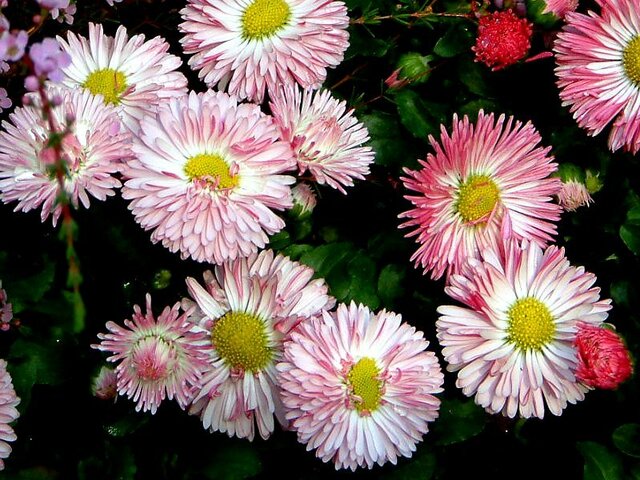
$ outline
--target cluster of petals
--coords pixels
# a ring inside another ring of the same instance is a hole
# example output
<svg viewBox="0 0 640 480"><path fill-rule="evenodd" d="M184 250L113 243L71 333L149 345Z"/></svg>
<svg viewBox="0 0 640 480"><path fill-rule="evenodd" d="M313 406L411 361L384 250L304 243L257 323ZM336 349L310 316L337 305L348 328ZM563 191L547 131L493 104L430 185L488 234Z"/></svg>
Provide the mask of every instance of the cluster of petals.
<svg viewBox="0 0 640 480"><path fill-rule="evenodd" d="M501 413L506 416L543 417L547 408L553 415L560 415L567 404L582 400L588 388L577 379L578 356L574 344L579 321L597 327L607 318L611 300L599 300L600 289L593 286L597 278L582 267L571 266L562 249L551 245L544 250L534 243L509 241L501 251L486 250L481 259L470 259L458 274L450 276L450 285L444 289L449 296L463 303L465 307L447 305L437 308L441 315L435 324L448 371L458 372L456 384L466 396L474 396L476 403L492 413ZM515 308L524 303L534 307Z"/></svg>
<svg viewBox="0 0 640 480"><path fill-rule="evenodd" d="M37 78L29 77L26 79L25 84L29 90L36 90L38 85L38 79L46 79L56 83L60 82L63 77L62 69L71 64L71 56L66 52L62 50L56 40L52 38L46 38L41 42L32 44L29 50L29 56L33 64L33 69Z"/></svg>
<svg viewBox="0 0 640 480"><path fill-rule="evenodd" d="M170 100L161 106L156 116L146 116L141 123L141 133L134 139L133 150L137 158L123 171L127 180L123 188L123 197L131 201L129 207L138 222L147 230L152 230L152 242L160 242L173 252L180 251L183 258L192 257L195 261L218 263L255 252L268 242L268 236L284 228L284 222L273 210L292 208L291 185L295 179L282 173L296 166L289 145L280 140L271 118L261 112L257 105L239 103L227 93L210 91L198 94L194 93ZM218 168L223 167L227 172L208 172L207 168L196 178L188 174L189 162L216 158ZM226 173L227 183L222 181L221 174Z"/></svg>
<svg viewBox="0 0 640 480"><path fill-rule="evenodd" d="M313 270L281 255L276 255L269 249L258 254L230 261L216 267L214 272L204 272L204 287L193 278L186 279L190 297L182 302L189 309L195 301L197 308L191 316L194 331L206 333L212 340L208 350L208 365L203 373L201 387L194 397L189 413L199 415L205 428L241 438L254 439L256 424L261 438L268 438L274 428L274 415L283 426L287 425L279 394L275 365L282 357L283 340L298 324L318 315L322 309L331 308L336 301L328 295L325 280L313 279ZM234 363L225 357L213 340L212 330L229 314L248 315L260 324L261 345L246 344L246 339L238 338L236 348L246 358L255 347L267 356L266 362L258 368L252 369Z"/></svg>
<svg viewBox="0 0 640 480"><path fill-rule="evenodd" d="M0 470L4 470L4 459L8 458L12 450L8 442L15 441L17 438L13 429L9 424L16 420L19 416L19 412L16 408L20 401L14 389L11 377L7 370L7 362L0 358Z"/></svg>
<svg viewBox="0 0 640 480"><path fill-rule="evenodd" d="M530 39L533 31L531 23L525 18L518 17L511 9L490 13L480 18L478 27L478 31L475 44L472 49L475 53L476 61L481 62L495 70L499 70L516 63L526 56L530 48Z"/></svg>
<svg viewBox="0 0 640 480"><path fill-rule="evenodd" d="M555 71L563 105L568 106L579 126L586 129L590 135L598 135L608 124L612 124L608 140L609 147L612 152L622 148L636 154L640 148L640 10L637 0L600 0L601 14L590 11L586 14L571 12L565 16L566 24L558 36L554 46L557 64Z"/></svg>
<svg viewBox="0 0 640 480"><path fill-rule="evenodd" d="M287 419L292 421L291 426L297 433L299 441L307 445L307 450L316 449L316 455L324 461L334 461L336 469L347 468L354 470L360 466L372 467L389 461L394 464L399 456L410 457L428 429L428 424L437 418L440 402L434 395L442 391L443 375L435 353L426 350L429 344L420 332L403 322L400 315L383 310L375 315L365 306L352 303L348 306L341 303L335 312L323 311L322 316L300 324L285 344L284 357L277 367ZM349 373L361 362L368 364L369 376L352 382ZM359 396L353 384L362 384L363 392L369 392L371 408L359 408L365 400Z"/></svg>
<svg viewBox="0 0 640 480"><path fill-rule="evenodd" d="M362 145L370 139L366 127L354 117L352 111L346 111L346 102L333 98L330 91L326 90L315 92L308 90L302 91L296 86L281 89L270 104L273 117L282 138L290 144L295 155L301 176L308 170L319 184L326 184L346 194L344 187L353 186L353 179L363 179L369 172L369 165L374 161L374 153L371 148Z"/></svg>
<svg viewBox="0 0 640 480"><path fill-rule="evenodd" d="M282 85L300 84L304 88L318 88L325 79L327 67L334 67L339 64L348 45L348 28L349 20L345 3L328 0L256 0L252 1L222 0L189 0L181 13L184 22L180 24L180 30L185 34L181 41L185 53L192 56L188 62L208 86L224 89L240 98L262 103L266 90L273 96ZM273 12L278 11L284 14L281 25L263 33L250 33L245 27L246 15L251 8L251 22L263 22L276 21ZM262 12L270 12L266 21L255 17Z"/></svg>
<svg viewBox="0 0 640 480"><path fill-rule="evenodd" d="M13 311L12 304L8 302L8 297L5 290L2 287L2 280L0 280L0 330L5 331L9 330L11 323L10 323L13 318Z"/></svg>
<svg viewBox="0 0 640 480"><path fill-rule="evenodd" d="M594 202L585 184L579 181L573 179L562 183L562 187L558 194L558 202L565 211L572 212L583 206L590 206L588 205Z"/></svg>
<svg viewBox="0 0 640 480"><path fill-rule="evenodd" d="M77 208L81 204L87 209L90 204L90 196L102 201L114 194L114 189L120 186L120 181L113 175L121 169L122 163L131 157L130 134L121 130L119 118L113 107L103 104L101 97L95 97L86 91L52 88L47 93L50 98L57 98L61 103L51 108L51 119L58 133L68 130L64 135L61 147L62 158L69 173L63 180L65 193L73 206ZM41 221L52 215L54 226L61 213L62 207L58 202L59 184L51 163L52 148L48 144L51 132L49 123L42 118L39 96L31 95L29 105L18 108L9 115L9 121L3 121L0 133L0 199L5 203L18 202L14 210L28 211L41 207ZM74 119L71 125L67 125L67 119Z"/></svg>
<svg viewBox="0 0 640 480"><path fill-rule="evenodd" d="M575 11L577 8L580 0L545 0L545 7L542 13L550 13L561 19L564 18L567 13Z"/></svg>
<svg viewBox="0 0 640 480"><path fill-rule="evenodd" d="M105 366L103 366L94 379L92 385L92 394L99 399L104 400L116 399L118 391L117 382L117 374L115 369Z"/></svg>
<svg viewBox="0 0 640 480"><path fill-rule="evenodd" d="M497 248L503 238L530 239L543 246L551 240L556 231L555 221L559 220L561 208L551 200L560 190L561 180L549 177L558 167L549 154L549 148L538 146L541 138L531 123L524 124L502 115L497 119L480 111L476 124L472 124L467 116L460 120L455 114L451 136L442 126L440 143L429 137L436 154L428 154L426 161L419 161L423 168L417 171L404 168L407 176L402 179L406 188L417 193L405 197L416 207L401 214L399 218L409 218L400 227L416 227L406 236L416 236L420 246L411 258L436 280L446 273L455 272L466 259L476 257L484 248ZM471 188L470 201L492 206L482 217L465 220L460 212L461 190ZM483 194L482 185L474 186L478 181L489 189ZM494 196L490 199L487 192Z"/></svg>
<svg viewBox="0 0 640 480"><path fill-rule="evenodd" d="M191 326L187 321L188 311L180 313L181 305L179 301L171 307L166 306L156 320L151 307L151 296L147 294L145 314L138 305L134 305L134 313L131 320L124 319L124 327L113 322L107 322L106 327L109 333L97 335L102 342L91 347L113 354L106 360L119 363L116 368L116 384L118 394L125 395L136 403L136 411L149 411L154 415L164 398L175 399L182 408L186 407L199 383L201 371L204 366L206 356L203 345L207 344L207 338L190 330ZM104 387L100 393L107 395Z"/></svg>

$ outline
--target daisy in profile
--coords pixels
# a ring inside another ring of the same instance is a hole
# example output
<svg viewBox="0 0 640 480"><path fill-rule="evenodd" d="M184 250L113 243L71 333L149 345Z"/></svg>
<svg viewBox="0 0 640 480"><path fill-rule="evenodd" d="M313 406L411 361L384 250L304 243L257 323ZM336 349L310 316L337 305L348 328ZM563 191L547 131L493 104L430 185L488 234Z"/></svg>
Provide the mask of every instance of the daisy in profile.
<svg viewBox="0 0 640 480"><path fill-rule="evenodd" d="M127 180L123 189L123 198L131 200L130 209L138 222L147 230L152 230L152 242L160 242L173 252L181 251L182 258L192 257L195 261L218 263L241 256L246 256L265 246L269 236L284 228L284 221L271 209L282 210L292 207L291 185L295 178L281 174L296 166L289 145L281 141L270 117L261 113L258 105L240 104L226 93L210 91L173 99L161 106L157 116L146 116L141 123L142 130L132 146L138 160L131 161L123 172Z"/></svg>
<svg viewBox="0 0 640 480"><path fill-rule="evenodd" d="M255 255L230 261L216 267L214 274L206 271L204 287L193 278L186 279L191 299L182 301L188 309L195 301L197 308L192 317L194 332L204 332L211 341L208 350L208 365L203 374L200 390L196 393L189 411L201 418L204 428L243 438L254 439L256 424L260 436L266 439L274 429L274 414L282 425L287 425L278 393L275 365L282 358L282 341L297 324L320 314L321 309L333 307L334 299L327 294L327 287L322 279L313 279L313 270L267 249Z"/></svg>
<svg viewBox="0 0 640 480"><path fill-rule="evenodd" d="M417 171L405 169L407 176L402 179L406 188L416 193L405 197L416 207L399 215L409 219L400 227L416 227L408 236L416 236L420 246L411 258L436 280L446 273L456 272L467 257L476 257L482 249L497 246L503 237L526 238L544 246L556 232L555 222L560 218L561 207L552 202L553 195L557 195L561 187L561 179L549 177L558 167L549 154L550 147L537 146L542 138L530 122L524 124L504 115L495 119L493 114L487 115L480 111L475 125L471 124L467 115L461 120L454 114L453 130L450 136L442 125L440 143L429 137L436 154L429 154L426 161L419 160L423 168Z"/></svg>
<svg viewBox="0 0 640 480"><path fill-rule="evenodd" d="M184 21L179 28L185 34L181 41L185 53L193 56L188 63L210 87L217 86L241 98L261 103L267 90L273 96L282 85L300 84L304 88L318 88L325 79L327 67L334 67L339 64L348 45L348 18L346 5L342 2L325 0L188 0L186 7L180 12Z"/></svg>
<svg viewBox="0 0 640 480"><path fill-rule="evenodd" d="M558 36L554 46L557 61L556 72L561 99L564 106L568 106L579 126L586 129L590 135L598 135L607 125L611 124L608 145L612 152L622 148L635 154L640 150L640 6L637 0L599 0L602 9L600 14L591 11L586 14L570 12L565 15L566 24Z"/></svg>
<svg viewBox="0 0 640 480"><path fill-rule="evenodd" d="M9 424L17 419L20 415L16 407L21 402L17 396L12 383L12 379L7 370L7 362L0 358L0 470L4 470L4 459L8 458L12 450L8 442L15 441L17 438L13 429Z"/></svg>
<svg viewBox="0 0 640 480"><path fill-rule="evenodd" d="M445 305L437 309L441 315L436 323L437 333L449 371L459 372L456 384L468 396L474 396L476 403L492 413L500 413L509 417L543 417L546 410L558 416L568 404L582 400L588 388L576 378L578 358L575 342L579 323L598 326L607 318L611 300L599 300L600 289L593 286L597 278L580 267L573 267L565 257L563 249L551 245L544 250L533 242L520 244L512 239L500 254L486 249L481 259L472 259L456 274L450 276L450 285L444 289L453 298L463 303L466 307Z"/></svg>
<svg viewBox="0 0 640 480"><path fill-rule="evenodd" d="M429 344L420 332L402 321L400 315L384 310L374 315L367 307L352 303L348 306L340 304L335 312L323 311L323 316L300 324L286 344L283 360L278 366L283 403L300 442L307 444L307 450L316 449L316 455L325 462L333 460L336 469L379 466L389 461L395 464L399 456L410 457L428 429L428 423L437 419L440 401L433 395L442 392L443 374L434 353L426 350Z"/></svg>
<svg viewBox="0 0 640 480"><path fill-rule="evenodd" d="M125 395L136 403L136 411L156 413L157 409L165 398L175 399L182 408L186 407L192 397L194 390L199 384L200 370L204 367L206 336L189 331L191 326L186 320L189 310L180 314L180 302L165 308L156 319L151 308L151 296L147 294L145 314L138 305L134 305L134 313L131 320L124 320L124 327L113 322L107 322L106 327L109 333L97 335L102 342L91 347L113 354L106 360L119 363L116 368L116 388L119 395Z"/></svg>
<svg viewBox="0 0 640 480"><path fill-rule="evenodd" d="M352 111L346 111L346 102L336 100L327 89L316 93L306 89L302 93L297 86L282 89L270 104L273 117L283 140L291 144L297 161L300 175L308 170L318 183L328 185L346 194L344 186L353 186L353 179L363 179L369 172L369 165L374 161L374 153L371 148L362 145L370 139L366 127L353 116Z"/></svg>
<svg viewBox="0 0 640 480"><path fill-rule="evenodd" d="M104 104L101 96L94 96L88 91L60 89L52 88L48 90L49 98L57 98L60 104L52 109L52 119L58 133L64 131L68 120L72 120L69 132L64 135L61 146L63 158L67 164L67 173L64 179L64 189L71 204L77 209L80 204L87 209L90 205L90 196L102 201L115 194L114 189L120 187L120 181L114 176L121 168L123 163L131 158L130 134L122 129L120 120L113 106ZM9 117L9 121L3 121L0 133L0 199L5 203L18 202L14 210L26 212L41 207L41 218L43 222L51 215L55 226L63 208L58 202L59 184L54 171L55 151L48 144L50 132L49 124L43 119L38 96L29 96L30 105L17 108Z"/></svg>
<svg viewBox="0 0 640 480"><path fill-rule="evenodd" d="M168 53L169 44L159 36L145 42L145 36L140 34L129 37L124 26L118 27L115 37L104 35L102 25L89 23L89 38L79 36L69 31L65 40L58 36L60 47L71 56L72 63L63 69L64 78L61 83L71 88L85 87L94 94L102 94L105 103L116 106L126 127L134 132L138 131L138 121L146 114L153 113L160 104L171 98L187 93L187 79L178 69L182 64L180 58Z"/></svg>

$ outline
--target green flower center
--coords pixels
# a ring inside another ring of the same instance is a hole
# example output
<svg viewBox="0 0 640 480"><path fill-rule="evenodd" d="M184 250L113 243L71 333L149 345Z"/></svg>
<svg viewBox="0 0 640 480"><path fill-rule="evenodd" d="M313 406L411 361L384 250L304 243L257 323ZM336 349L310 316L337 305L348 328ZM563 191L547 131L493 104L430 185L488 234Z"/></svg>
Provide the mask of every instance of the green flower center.
<svg viewBox="0 0 640 480"><path fill-rule="evenodd" d="M95 95L99 94L103 95L105 103L108 103L117 105L120 101L120 95L127 89L126 76L121 72L108 68L95 71L90 74L82 85L84 87L88 89Z"/></svg>
<svg viewBox="0 0 640 480"><path fill-rule="evenodd" d="M286 25L290 17L290 9L285 0L255 0L245 11L242 17L243 38L260 39L271 36Z"/></svg>
<svg viewBox="0 0 640 480"><path fill-rule="evenodd" d="M626 46L623 52L623 66L627 77L634 83L636 87L640 87L640 35L638 35Z"/></svg>
<svg viewBox="0 0 640 480"><path fill-rule="evenodd" d="M513 343L522 351L531 350L539 350L553 339L555 331L554 319L546 305L537 299L531 297L527 297L518 300L512 305L507 313L509 324L507 331L508 333L508 340Z"/></svg>
<svg viewBox="0 0 640 480"><path fill-rule="evenodd" d="M217 183L217 189L227 189L232 188L238 185L239 177L236 175L231 175L230 170L228 165L221 156L214 154L199 154L188 159L184 167L184 171L188 178L192 181L197 179L202 180L206 180L212 183Z"/></svg>
<svg viewBox="0 0 640 480"><path fill-rule="evenodd" d="M456 207L458 212L461 216L465 223L475 223L482 220L492 212L499 199L499 190L495 183L486 175L473 175L467 181L459 187Z"/></svg>
<svg viewBox="0 0 640 480"><path fill-rule="evenodd" d="M351 388L353 395L361 398L355 402L355 406L358 412L372 412L378 407L382 396L382 381L378 379L379 373L375 360L368 357L364 357L357 362L350 370L347 377L348 383Z"/></svg>
<svg viewBox="0 0 640 480"><path fill-rule="evenodd" d="M221 358L231 367L250 372L258 372L265 368L273 358L272 350L268 347L268 338L264 323L259 317L243 312L236 312L230 311L216 321L212 329L211 340Z"/></svg>

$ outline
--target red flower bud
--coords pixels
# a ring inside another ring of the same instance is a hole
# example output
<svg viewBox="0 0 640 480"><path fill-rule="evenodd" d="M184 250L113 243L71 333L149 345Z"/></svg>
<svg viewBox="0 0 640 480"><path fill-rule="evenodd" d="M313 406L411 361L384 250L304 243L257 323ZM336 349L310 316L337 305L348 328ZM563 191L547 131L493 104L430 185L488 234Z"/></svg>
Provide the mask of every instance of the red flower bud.
<svg viewBox="0 0 640 480"><path fill-rule="evenodd" d="M529 51L532 32L532 24L526 19L517 17L511 9L492 13L480 18L475 46L471 48L475 53L475 60L483 63L494 70L499 70L515 63L524 58Z"/></svg>

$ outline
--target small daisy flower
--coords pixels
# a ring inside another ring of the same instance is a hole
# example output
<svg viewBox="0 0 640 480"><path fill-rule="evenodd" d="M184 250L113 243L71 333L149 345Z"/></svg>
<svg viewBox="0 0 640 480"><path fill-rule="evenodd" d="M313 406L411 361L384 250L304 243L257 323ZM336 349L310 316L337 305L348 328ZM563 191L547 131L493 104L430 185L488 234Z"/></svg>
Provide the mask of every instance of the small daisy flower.
<svg viewBox="0 0 640 480"><path fill-rule="evenodd" d="M261 113L258 106L251 104L238 104L236 99L221 92L209 91L173 99L161 106L157 116L146 116L141 123L142 129L133 146L137 159L129 163L124 173L127 180L123 189L123 197L131 201L129 208L143 228L153 231L151 238L153 242L160 242L173 252L180 251L183 258L192 257L195 261L218 263L240 256L246 256L265 246L269 236L284 228L284 222L273 210L292 208L291 188L295 178L281 174L296 166L289 145L279 140L271 118Z"/></svg>
<svg viewBox="0 0 640 480"><path fill-rule="evenodd" d="M266 89L273 96L282 85L293 86L296 82L304 88L318 88L325 79L327 67L334 67L339 64L348 45L348 23L347 8L343 2L324 0L255 0L251 1L221 0L188 0L187 6L180 12L184 21L179 28L185 35L181 40L185 53L193 56L188 63L210 87L217 86L240 98L262 103Z"/></svg>
<svg viewBox="0 0 640 480"><path fill-rule="evenodd" d="M13 429L9 424L17 420L20 415L16 407L21 400L17 397L12 383L12 379L7 370L7 362L0 358L0 470L4 470L4 459L8 458L12 450L8 442L15 441L17 438Z"/></svg>
<svg viewBox="0 0 640 480"><path fill-rule="evenodd" d="M323 316L300 324L286 344L283 360L278 366L283 402L293 429L297 431L299 441L306 444L308 450L317 449L315 454L325 462L332 460L337 469L381 465L388 461L395 464L399 456L410 457L428 429L428 424L437 418L440 402L434 395L441 392L444 378L435 353L426 350L429 344L420 332L400 320L402 316L384 310L375 314L363 305L356 306L353 302L348 306L341 304L333 314L323 310Z"/></svg>
<svg viewBox="0 0 640 480"><path fill-rule="evenodd" d="M332 97L329 91L314 92L307 90L301 92L297 86L281 90L270 105L274 119L283 140L290 143L296 157L300 175L308 170L318 183L327 184L345 194L344 186L353 186L353 179L363 179L369 172L369 165L374 161L374 153L370 147L362 146L370 139L366 127L355 118L351 110L346 111L346 101L339 101Z"/></svg>
<svg viewBox="0 0 640 480"><path fill-rule="evenodd" d="M480 18L475 46L471 48L475 53L476 61L481 62L494 70L499 70L516 63L526 56L530 48L530 40L532 33L532 25L526 18L519 18L511 9L487 14Z"/></svg>
<svg viewBox="0 0 640 480"><path fill-rule="evenodd" d="M71 64L63 69L64 76L63 84L71 88L85 87L95 95L102 95L105 103L116 106L126 127L135 132L139 131L138 121L146 114L153 114L159 105L169 99L186 93L187 80L185 76L177 70L183 62L177 57L168 53L169 44L159 36L145 42L145 35L139 34L129 38L126 28L121 26L117 29L115 37L104 35L102 25L89 23L89 39L68 32L66 41L58 36L58 41L63 50L71 56Z"/></svg>
<svg viewBox="0 0 640 480"><path fill-rule="evenodd" d="M95 97L86 91L49 88L48 93L49 98L60 98L60 104L52 109L53 121L58 132L64 131L67 119L73 119L69 132L65 134L62 143L62 155L67 164L67 174L64 180L64 189L73 207L78 208L80 204L87 209L90 205L90 196L102 201L115 194L114 189L120 187L120 182L114 175L121 169L122 163L131 158L130 133L120 131L120 121L114 108L104 104L101 97ZM48 146L50 131L48 123L42 117L38 96L30 96L30 105L18 108L9 115L9 121L3 121L0 133L0 199L5 203L17 201L16 211L29 211L40 207L43 222L51 215L55 226L63 208L58 202L59 185L55 173L51 170L55 155L53 148Z"/></svg>
<svg viewBox="0 0 640 480"><path fill-rule="evenodd" d="M577 9L579 2L578 0L545 0L545 7L542 14L551 13L557 17L561 19L565 17L567 13L575 11Z"/></svg>
<svg viewBox="0 0 640 480"><path fill-rule="evenodd" d="M109 367L103 366L92 382L92 394L96 397L102 400L109 400L117 398L117 375L115 370Z"/></svg>
<svg viewBox="0 0 640 480"><path fill-rule="evenodd" d="M204 288L193 278L187 278L188 291L198 307L192 316L194 332L204 332L211 341L208 351L208 366L203 373L201 389L196 393L189 413L199 415L205 428L241 438L253 439L256 424L261 437L266 439L274 429L274 414L282 425L287 425L279 395L275 366L282 356L282 341L297 324L320 314L321 309L333 307L335 300L327 294L327 287L322 279L313 279L313 270L267 249L255 255L230 261L216 267L215 276L206 271ZM182 302L189 307L194 303L190 298Z"/></svg>
<svg viewBox="0 0 640 480"><path fill-rule="evenodd" d="M593 200L587 189L586 185L576 180L568 180L567 182L563 182L560 192L558 194L558 202L565 211L572 212L583 206L589 206L589 204L593 203Z"/></svg>
<svg viewBox="0 0 640 480"><path fill-rule="evenodd" d="M297 214L300 217L310 214L314 210L317 203L316 195L309 184L302 182L295 185L292 189L292 193L294 206L292 212Z"/></svg>
<svg viewBox="0 0 640 480"><path fill-rule="evenodd" d="M612 152L622 148L635 154L640 150L640 6L636 0L607 0L599 2L602 7L601 15L591 11L586 14L571 12L565 16L566 24L558 36L554 46L557 61L556 72L561 99L564 106L569 106L575 120L593 136L599 134L607 125L612 124L608 144Z"/></svg>
<svg viewBox="0 0 640 480"><path fill-rule="evenodd" d="M477 256L482 249L489 247L497 248L504 237L526 238L544 246L556 232L555 221L559 220L561 208L551 200L560 190L561 180L549 176L558 169L549 153L550 148L538 146L541 138L531 123L524 124L502 115L495 120L493 114L485 115L481 110L474 126L466 116L460 121L455 114L453 131L450 136L442 126L440 143L429 137L436 154L429 154L426 161L419 161L423 167L420 171L404 170L408 177L402 178L406 188L418 194L405 196L416 208L400 214L400 218L410 218L400 227L417 227L408 236L416 235L420 247L411 258L436 280L446 272L455 272L466 258Z"/></svg>
<svg viewBox="0 0 640 480"><path fill-rule="evenodd" d="M598 288L593 286L597 278L580 267L572 267L564 255L564 250L552 245L544 250L534 243L520 243L511 240L501 253L486 249L481 259L471 259L459 273L450 277L450 285L444 289L449 296L463 303L466 307L446 305L437 309L441 315L435 324L448 371L458 372L456 384L466 396L474 396L476 403L492 413L499 413L512 418L516 416L543 418L546 410L559 416L568 404L582 400L588 388L577 379L578 356L574 344L579 321L597 327L607 318L611 300L600 300Z"/></svg>

